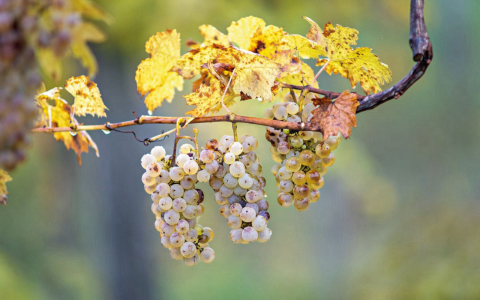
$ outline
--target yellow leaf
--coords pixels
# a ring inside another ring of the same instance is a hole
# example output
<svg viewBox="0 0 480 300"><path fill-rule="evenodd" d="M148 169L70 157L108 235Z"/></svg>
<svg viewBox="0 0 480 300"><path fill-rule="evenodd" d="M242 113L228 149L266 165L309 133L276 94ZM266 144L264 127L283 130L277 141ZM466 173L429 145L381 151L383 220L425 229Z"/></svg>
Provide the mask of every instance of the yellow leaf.
<svg viewBox="0 0 480 300"><path fill-rule="evenodd" d="M359 82L366 94L379 92L381 89L380 84L388 83L391 79L391 72L387 65L380 62L377 56L371 52L371 48L360 48L352 49L351 45L355 45L358 38L358 31L354 29L338 25L335 27L330 23L325 24L323 33L315 22L305 17L305 19L312 25L306 37L310 40L324 46L325 53L320 55L327 57L329 59L319 59L316 66L322 66L330 61L324 70L329 74L339 74L349 79L353 88Z"/></svg>
<svg viewBox="0 0 480 300"><path fill-rule="evenodd" d="M316 58L319 56L325 56L325 50L321 47L317 43L306 38L300 35L292 34L293 35L288 35L283 38L286 44L292 49L298 52L299 56L306 59L311 58Z"/></svg>
<svg viewBox="0 0 480 300"><path fill-rule="evenodd" d="M230 46L230 42L228 36L224 34L217 29L211 25L203 25L199 27L201 35L204 37L204 42L202 43L202 47L207 46L211 46L209 45L216 44L221 45L226 47Z"/></svg>
<svg viewBox="0 0 480 300"><path fill-rule="evenodd" d="M52 49L46 48L37 48L36 51L37 58L41 68L44 72L54 80L58 80L61 75L62 71L62 67L61 62L55 54Z"/></svg>
<svg viewBox="0 0 480 300"><path fill-rule="evenodd" d="M309 18L305 16L304 19L308 21L311 25L311 27L309 31L306 36L306 38L315 42L321 47L323 48L326 46L326 42L322 30L318 24Z"/></svg>
<svg viewBox="0 0 480 300"><path fill-rule="evenodd" d="M5 170L1 169L0 169L0 204L5 205L6 205L6 201L8 193L8 191L6 186L6 182L12 181L12 179L8 173Z"/></svg>
<svg viewBox="0 0 480 300"><path fill-rule="evenodd" d="M72 115L72 108L67 103L67 102L59 97L59 88L55 88L37 96L36 99L37 103L42 107L44 115L46 119L45 125L52 127L71 127L74 125L79 125L77 120ZM86 131L81 131L72 137L72 134L68 132L56 132L53 134L56 140L62 140L64 143L67 149L72 149L77 155L79 165L81 165L81 152L88 152L88 147L92 147L95 151L98 158L99 152L97 146ZM49 104L53 101L53 105Z"/></svg>
<svg viewBox="0 0 480 300"><path fill-rule="evenodd" d="M86 43L91 42L103 42L105 39L105 35L95 25L88 23L82 23L74 28L71 47L73 55L80 60L82 64L88 71L90 77L93 77L97 73L98 69L98 65L96 59L94 55Z"/></svg>
<svg viewBox="0 0 480 300"><path fill-rule="evenodd" d="M193 110L186 113L195 117L205 116L217 112L222 108L221 101L224 93L225 87L220 81L215 79L210 79L210 85L201 84L197 91L190 94L184 96L186 99L188 105L196 105L197 107ZM228 106L232 105L234 102L234 96L228 91L224 100L225 105Z"/></svg>
<svg viewBox="0 0 480 300"><path fill-rule="evenodd" d="M366 94L376 93L382 90L380 84L388 83L391 79L391 71L386 64L381 63L378 57L372 53L370 48L361 47L363 48L357 48L343 57L340 61L334 60L330 61L330 62L325 69L327 73L331 74L332 72L336 74L338 73L349 79L352 86L353 87L359 82ZM319 60L317 65L324 65L327 60Z"/></svg>
<svg viewBox="0 0 480 300"><path fill-rule="evenodd" d="M148 110L152 111L161 105L164 100L172 102L175 92L175 88L180 91L183 89L183 78L171 70L175 62L180 56L180 35L174 30L169 30L155 34L146 43L146 52L150 54L150 58L143 60L138 67L136 73L137 90L143 97L148 93L145 102Z"/></svg>
<svg viewBox="0 0 480 300"><path fill-rule="evenodd" d="M310 66L302 61L299 69L296 73L291 73L284 77L279 80L280 82L288 84L299 85L303 86L307 85L311 85L312 82L315 76L314 72ZM286 94L289 93L289 89L282 88L277 95L278 97L282 97ZM312 86L318 88L318 83L316 80Z"/></svg>
<svg viewBox="0 0 480 300"><path fill-rule="evenodd" d="M214 45L210 46L194 49L181 57L176 63L173 69L185 78L189 79L200 73L203 65L210 62L230 65L232 69L235 69L235 74L232 85L234 91L237 95L242 92L252 98L261 98L268 101L272 99L273 95L271 90L280 71L279 65L275 62L257 54L251 52L230 47L227 48L219 45Z"/></svg>
<svg viewBox="0 0 480 300"><path fill-rule="evenodd" d="M65 87L66 90L75 97L75 101L73 106L75 114L79 116L85 116L86 114L90 114L93 116L97 115L100 117L106 117L105 109L108 109L104 104L102 100L101 95L96 83L92 81L87 77L82 75L78 77L72 77L67 80Z"/></svg>
<svg viewBox="0 0 480 300"><path fill-rule="evenodd" d="M282 30L284 29L273 25L265 26L265 22L261 19L253 17L241 18L238 22L233 22L231 26L228 29L229 33L229 37L239 44L242 49L257 53L274 61L280 65L282 72L289 73L295 71L298 66L298 62L293 58L295 53L283 38L288 34Z"/></svg>
<svg viewBox="0 0 480 300"><path fill-rule="evenodd" d="M252 37L256 34L258 30L262 30L265 26L265 22L261 19L253 16L249 16L241 19L236 22L232 22L230 26L227 28L228 36L231 41L236 43L240 48L247 50L250 46Z"/></svg>
<svg viewBox="0 0 480 300"><path fill-rule="evenodd" d="M72 5L73 3L73 10L83 15L92 19L103 21L107 23L111 23L113 20L112 16L108 14L100 7L95 3L89 0L73 0Z"/></svg>

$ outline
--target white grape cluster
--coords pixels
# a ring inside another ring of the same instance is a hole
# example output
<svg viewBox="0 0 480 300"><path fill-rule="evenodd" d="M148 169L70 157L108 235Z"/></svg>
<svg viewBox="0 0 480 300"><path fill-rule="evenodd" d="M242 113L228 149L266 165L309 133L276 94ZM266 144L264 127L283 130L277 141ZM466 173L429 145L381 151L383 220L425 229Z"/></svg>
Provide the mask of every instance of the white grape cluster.
<svg viewBox="0 0 480 300"><path fill-rule="evenodd" d="M150 154L145 154L141 160L141 165L146 171L142 177L146 193L151 194L152 204L152 211L156 216L155 227L160 233L162 245L169 250L172 258L176 260L183 260L187 266L194 266L199 259L207 264L215 259L215 252L208 244L214 237L213 229L206 227L202 227L197 221L204 211L203 201L204 197L203 190L195 188L197 181L199 166L196 160L194 148L189 144L183 144L180 149L180 153L173 162L172 156L168 155L162 146L157 146L152 149Z"/></svg>
<svg viewBox="0 0 480 300"><path fill-rule="evenodd" d="M265 197L264 187L266 182L262 174L262 168L254 151L258 145L257 139L249 135L242 136L238 142L234 141L234 136L224 135L219 142L214 139L208 141L205 148L200 152L200 160L203 170L198 173L198 181L208 182L215 192L215 200L220 206L220 214L227 219L227 224L231 228L230 238L233 242L246 244L256 241L264 243L270 239L272 232L267 226L271 214L267 212L269 205Z"/></svg>
<svg viewBox="0 0 480 300"><path fill-rule="evenodd" d="M272 168L272 172L276 177L278 187L277 188L278 195L277 200L280 205L284 207L289 207L293 204L296 209L300 211L304 211L308 208L310 204L318 201L320 197L319 189L323 187L324 183L323 177L326 173L328 168L335 162L335 156L332 151L336 149L340 141L340 136L330 136L324 142L321 132L280 130L268 127L266 133L266 138L271 144L271 148L272 158L279 163ZM297 103L294 102L290 94L285 97L285 103L276 103L272 108L268 108L265 113L265 118L284 120L291 122L304 122L309 120L312 115L311 113L315 107L311 100L312 96L308 94L305 99L306 104L301 112Z"/></svg>

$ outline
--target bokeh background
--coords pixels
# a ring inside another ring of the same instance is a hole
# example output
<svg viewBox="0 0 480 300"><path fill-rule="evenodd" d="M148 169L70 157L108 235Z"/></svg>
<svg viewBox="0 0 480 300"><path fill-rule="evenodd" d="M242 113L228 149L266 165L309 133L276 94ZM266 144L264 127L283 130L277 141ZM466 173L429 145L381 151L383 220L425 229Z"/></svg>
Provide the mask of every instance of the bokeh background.
<svg viewBox="0 0 480 300"><path fill-rule="evenodd" d="M150 208L151 198L142 190L140 157L150 150L127 134L91 132L100 149L100 159L92 153L83 156L83 165L78 167L74 154L47 134L36 134L26 163L13 172L8 206L0 208L0 299L480 299L480 104L477 93L479 83L480 1L426 1L425 18L434 49L434 59L425 76L400 99L358 115L358 128L354 129L351 139L342 142L336 152L337 162L328 172L320 201L303 213L276 205L274 178L268 173L272 163L266 141L260 143L259 153L263 161L270 195L273 237L267 244L235 245L228 240L229 230L207 188L206 212L200 223L214 228L216 259L211 265L200 263L192 268L173 260L161 245ZM107 28L108 42L93 46L101 69L95 80L109 109L108 120L112 122L133 119L132 110L145 115L146 109L136 90L134 77L137 64L145 57L144 44L151 35L169 28L178 29L184 42L189 38L200 40L198 25L211 24L225 32L230 23L248 15L255 15L292 33L306 34L309 26L301 17L306 15L322 24L328 21L360 30L359 46L370 46L392 70L395 83L407 73L413 64L408 43L409 25L409 1L387 0L292 1L288 0L209 1L187 0L153 1L101 0L101 4L116 20ZM230 132L230 125L199 125L201 143ZM165 105L154 114L176 116L187 110L179 93L173 103ZM320 88L340 91L349 87L346 80L321 74ZM234 112L262 116L267 105L244 103L233 107ZM152 136L172 126L145 125L134 129L140 137ZM264 128L240 124L240 134L253 134L263 141ZM67 62L65 77L86 73L77 64ZM82 118L88 124L106 122L98 119ZM173 138L161 143L170 150Z"/></svg>

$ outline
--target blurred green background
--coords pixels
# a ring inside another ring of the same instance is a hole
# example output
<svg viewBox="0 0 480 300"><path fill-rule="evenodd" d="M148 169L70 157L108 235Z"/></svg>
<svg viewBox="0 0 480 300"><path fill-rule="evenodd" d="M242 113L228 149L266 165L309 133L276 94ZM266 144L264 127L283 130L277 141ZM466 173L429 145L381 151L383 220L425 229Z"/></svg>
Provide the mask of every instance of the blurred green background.
<svg viewBox="0 0 480 300"><path fill-rule="evenodd" d="M320 201L303 213L276 205L274 180L269 171L272 164L267 142L261 142L258 152L262 158L270 195L272 239L267 244L235 245L228 240L229 230L214 201L207 201L201 224L214 228L216 259L211 265L200 263L192 268L171 259L168 251L161 246L150 208L151 198L142 190L140 157L151 150L126 134L93 132L92 136L100 148L101 158L97 159L93 153L84 154L82 167L78 166L74 154L47 134L36 134L27 162L13 172L8 206L0 208L0 299L480 299L480 102L477 95L480 62L477 51L480 45L480 1L426 0L425 18L434 49L434 59L425 76L400 99L358 115L358 128L353 130L352 138L342 142L336 152L337 162L328 172ZM109 36L107 42L93 46L101 70L95 79L109 108L108 121L116 122L133 118L132 110L145 115L146 109L136 91L134 76L137 64L145 57L144 44L151 35L169 28L178 29L184 42L189 38L200 40L198 26L210 23L225 33L229 23L249 15L257 16L292 33L306 34L309 26L301 17L306 15L322 24L328 21L360 30L359 46L370 46L392 70L395 83L408 73L413 64L408 43L409 25L409 1L387 0L292 1L282 0L215 1L180 0L155 1L104 0L99 3L114 17L115 22L104 28ZM201 143L230 132L230 125L199 125ZM181 116L187 107L178 93L175 101L154 112L158 115ZM346 80L321 74L320 88L339 91L349 87ZM249 106L243 102L232 109L237 112L261 117L267 105ZM148 125L133 128L142 139L172 127ZM264 128L239 124L240 134L253 134L263 141ZM69 64L65 77L85 73L75 64ZM101 123L106 121L83 117L85 124ZM167 149L171 149L173 138L162 142ZM205 187L210 200L213 192Z"/></svg>

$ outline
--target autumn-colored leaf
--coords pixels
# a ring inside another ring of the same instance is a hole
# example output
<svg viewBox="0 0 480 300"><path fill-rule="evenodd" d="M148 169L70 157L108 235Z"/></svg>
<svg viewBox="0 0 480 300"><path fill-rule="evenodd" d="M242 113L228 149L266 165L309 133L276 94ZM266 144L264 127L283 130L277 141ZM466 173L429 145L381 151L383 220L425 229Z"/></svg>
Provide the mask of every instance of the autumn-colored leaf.
<svg viewBox="0 0 480 300"><path fill-rule="evenodd" d="M37 102L43 110L43 117L42 115L44 125L50 127L71 127L75 125L79 125L78 121L72 116L72 107L64 100L59 97L59 91L58 87L40 94L36 98ZM86 131L81 131L74 135L69 132L56 132L53 134L56 140L62 140L64 143L67 149L72 149L77 155L79 165L81 165L81 152L88 152L88 147L92 147L95 151L98 158L99 154L98 147Z"/></svg>
<svg viewBox="0 0 480 300"><path fill-rule="evenodd" d="M209 25L203 25L199 27L201 35L204 37L204 41L202 44L203 47L208 46L215 44L221 45L227 47L231 44L229 39L227 35L224 34L214 27L215 26Z"/></svg>
<svg viewBox="0 0 480 300"><path fill-rule="evenodd" d="M313 116L310 121L314 124L319 125L325 139L333 135L337 135L340 131L345 139L351 135L351 127L356 127L356 109L359 104L357 100L357 94L351 93L349 95L348 91L344 91L341 95L334 100L327 98L317 98L313 99L314 104L318 106L317 108L312 111Z"/></svg>
<svg viewBox="0 0 480 300"><path fill-rule="evenodd" d="M190 94L183 96L186 98L187 104L198 106L194 109L186 113L196 117L205 116L219 111L222 107L221 101L225 90L225 87L219 80L213 79L209 83L211 85L201 84L197 91L193 92ZM228 106L232 105L234 102L234 96L228 91L224 100L225 105Z"/></svg>
<svg viewBox="0 0 480 300"><path fill-rule="evenodd" d="M148 110L152 111L161 105L164 100L172 102L175 92L175 88L180 91L183 89L183 78L171 70L175 62L180 56L180 35L174 30L166 30L168 31L158 33L150 38L145 45L146 52L150 54L150 58L143 60L138 67L136 73L137 91L143 96L147 95L145 101Z"/></svg>
<svg viewBox="0 0 480 300"><path fill-rule="evenodd" d="M51 32L55 32L58 26L57 22L59 16L77 16L78 20L71 22L70 34L63 36L60 43L54 43L56 46L51 45L47 47L41 46L35 47L37 58L42 69L55 80L60 78L62 70L62 59L70 55L72 55L80 60L83 66L88 69L89 76L94 76L97 72L97 63L95 58L87 43L90 42L101 42L105 40L105 35L97 26L84 20L83 17L111 23L112 18L93 2L89 0L76 0L69 2L69 5L35 5L31 12L38 20L38 24L40 31Z"/></svg>
<svg viewBox="0 0 480 300"><path fill-rule="evenodd" d="M328 63L324 70L329 74L339 74L349 79L353 88L359 82L366 94L381 92L380 84L388 83L391 79L391 72L387 65L380 62L377 56L371 52L371 48L360 48L352 49L351 45L355 45L358 38L358 31L354 29L337 25L335 28L331 23L327 23L324 27L324 31L321 30L317 23L306 17L303 17L312 25L307 35L307 38L321 46L326 52L320 55L328 58L324 59L318 59L317 66L322 66Z"/></svg>
<svg viewBox="0 0 480 300"><path fill-rule="evenodd" d="M185 78L189 79L200 73L201 68L208 63L221 63L233 66L235 75L232 81L232 86L234 93L239 94L242 92L253 98L261 98L268 101L272 99L273 95L271 89L280 71L279 65L275 62L257 54L247 51L241 50L231 47L224 47L216 44L211 46L194 49L181 57L176 63L173 69Z"/></svg>
<svg viewBox="0 0 480 300"><path fill-rule="evenodd" d="M259 29L260 31L266 26L265 22L261 19L253 16L249 16L241 19L238 21L230 23L232 24L227 28L228 36L231 41L236 43L239 47L243 49L248 50L251 44L251 41L253 37Z"/></svg>
<svg viewBox="0 0 480 300"><path fill-rule="evenodd" d="M72 42L71 47L73 55L80 60L82 64L88 71L90 77L92 77L97 73L98 69L98 65L95 57L87 43L89 42L93 42L97 43L105 41L105 36L103 32L94 25L90 23L82 23L74 28L72 36Z"/></svg>
<svg viewBox="0 0 480 300"><path fill-rule="evenodd" d="M95 3L89 0L74 0L76 1L72 1L73 10L76 11L86 17L97 20L103 21L107 23L111 23L113 21L113 17L107 13L99 6Z"/></svg>
<svg viewBox="0 0 480 300"><path fill-rule="evenodd" d="M317 43L306 38L300 35L292 34L293 35L288 35L283 38L289 47L297 52L298 52L299 56L306 59L311 58L316 58L319 56L325 56L325 50L321 47Z"/></svg>
<svg viewBox="0 0 480 300"><path fill-rule="evenodd" d="M282 77L286 76L286 73L295 72L298 68L299 62L294 58L295 50L291 48L285 39L283 38L288 34L282 30L284 29L271 25L266 26L265 22L261 19L249 16L233 23L228 29L230 38L239 45L242 49L257 53L270 59L279 64L282 71Z"/></svg>
<svg viewBox="0 0 480 300"><path fill-rule="evenodd" d="M318 25L318 24L309 18L307 17L302 17L306 20L311 24L311 27L309 31L306 36L306 38L317 43L322 48L326 47L326 43L324 35L322 30Z"/></svg>
<svg viewBox="0 0 480 300"><path fill-rule="evenodd" d="M90 114L93 116L97 115L100 117L106 117L105 109L108 109L104 104L99 90L96 83L92 81L87 77L82 75L77 77L72 77L68 79L65 85L65 89L71 94L75 97L75 101L72 106L74 109L74 113L79 116L85 116L86 114Z"/></svg>
<svg viewBox="0 0 480 300"><path fill-rule="evenodd" d="M5 170L1 169L0 170L0 204L5 205L6 205L6 203L8 192L6 185L6 182L8 182L12 180L12 179L8 173Z"/></svg>
<svg viewBox="0 0 480 300"><path fill-rule="evenodd" d="M391 81L391 71L386 64L381 63L377 55L371 52L372 49L364 47L357 48L345 56L340 60L331 60L325 69L327 73L341 74L344 77L349 79L352 86L353 87L359 82L366 94L376 93L382 90L380 86ZM323 59L317 61L317 66L321 66L325 64L327 60Z"/></svg>
<svg viewBox="0 0 480 300"><path fill-rule="evenodd" d="M310 66L302 61L299 68L298 72L292 72L287 75L279 80L282 83L297 85L305 86L311 84L315 76L314 72ZM279 90L281 91L277 94L277 97L282 97L290 91L284 88ZM318 83L319 82L315 81L312 86L318 88Z"/></svg>

